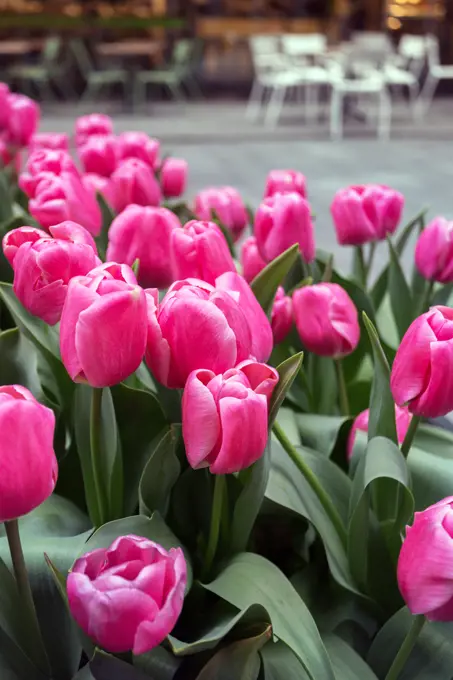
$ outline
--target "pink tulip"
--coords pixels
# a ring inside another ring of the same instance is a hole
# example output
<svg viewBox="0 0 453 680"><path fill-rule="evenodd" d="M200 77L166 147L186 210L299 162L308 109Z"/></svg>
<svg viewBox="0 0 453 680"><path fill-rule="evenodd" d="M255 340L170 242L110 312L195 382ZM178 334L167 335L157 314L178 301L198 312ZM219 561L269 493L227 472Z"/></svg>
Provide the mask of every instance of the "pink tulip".
<svg viewBox="0 0 453 680"><path fill-rule="evenodd" d="M274 301L271 317L271 326L273 335L274 343L277 344L283 341L287 336L291 330L293 322L293 309L291 297L285 295L284 289L280 286L277 291Z"/></svg>
<svg viewBox="0 0 453 680"><path fill-rule="evenodd" d="M321 283L297 289L293 295L293 304L296 327L302 342L308 350L318 355L340 358L353 352L359 342L360 332L357 309L349 296L343 288L337 284L331 283Z"/></svg>
<svg viewBox="0 0 453 680"><path fill-rule="evenodd" d="M94 113L77 118L75 126L75 133L76 145L79 146L85 143L90 136L109 135L113 133L113 122L111 118L103 114Z"/></svg>
<svg viewBox="0 0 453 680"><path fill-rule="evenodd" d="M188 377L183 394L182 407L182 424L186 455L191 466L195 469L208 466L212 474L226 474L238 472L250 466L260 458L266 447L268 436L268 402L279 379L278 372L272 367L252 361L246 361L218 376L210 370L200 369L193 371Z"/></svg>
<svg viewBox="0 0 453 680"><path fill-rule="evenodd" d="M160 178L162 193L167 198L180 197L184 192L187 184L188 164L184 159L169 157L163 163L160 172Z"/></svg>
<svg viewBox="0 0 453 680"><path fill-rule="evenodd" d="M68 152L60 150L52 150L44 149L31 152L24 170L19 177L19 187L26 193L29 198L34 198L36 193L36 186L45 178L51 178L54 176L59 176L64 172L79 175L78 171L71 157Z"/></svg>
<svg viewBox="0 0 453 680"><path fill-rule="evenodd" d="M306 262L312 262L315 256L315 246L310 204L297 193L280 193L264 200L259 207L255 216L254 231L258 248L263 259L270 262L294 244L298 243L302 256Z"/></svg>
<svg viewBox="0 0 453 680"><path fill-rule="evenodd" d="M383 185L370 184L366 185L351 186L340 190L335 194L331 207L331 212L335 226L338 243L342 245L362 245L368 242L385 239L387 235L395 232L400 220L404 204L404 196L397 191Z"/></svg>
<svg viewBox="0 0 453 680"><path fill-rule="evenodd" d="M410 412L417 416L434 417L445 415L453 409L453 372L450 372L450 361L453 367L453 310L443 306L436 306L420 316L411 324L405 334L397 351L392 368L390 385L394 400L400 406L407 405Z"/></svg>
<svg viewBox="0 0 453 680"><path fill-rule="evenodd" d="M170 250L173 276L174 280L188 278L197 278L214 285L216 278L225 272L236 272L236 268L224 236L216 223L196 221L188 221L183 227L171 231Z"/></svg>
<svg viewBox="0 0 453 680"><path fill-rule="evenodd" d="M242 244L240 260L241 262L243 275L247 282L251 282L266 266L266 262L261 256L259 252L255 236L250 236Z"/></svg>
<svg viewBox="0 0 453 680"><path fill-rule="evenodd" d="M111 179L106 177L90 173L86 173L81 177L84 187L90 191L95 197L98 193L101 194L105 200L112 209L116 209L115 201L116 195L115 187Z"/></svg>
<svg viewBox="0 0 453 680"><path fill-rule="evenodd" d="M109 242L107 253L107 259L132 265L137 258L139 259L138 279L141 286L150 286L160 288L166 288L174 280L171 272L170 245L172 232L182 227L178 219L169 209L134 205L129 205L123 212L114 219L110 227L108 236Z"/></svg>
<svg viewBox="0 0 453 680"><path fill-rule="evenodd" d="M45 228L69 220L79 223L95 236L99 235L102 224L102 216L94 194L84 186L79 176L74 173L64 171L58 176L46 176L36 185L35 197L29 200L29 210L32 216Z"/></svg>
<svg viewBox="0 0 453 680"><path fill-rule="evenodd" d="M111 178L115 193L115 206L119 213L129 205L134 204L146 206L158 206L161 201L161 194L160 187L155 177L151 168L141 160L134 158L130 158L120 163Z"/></svg>
<svg viewBox="0 0 453 680"><path fill-rule="evenodd" d="M347 444L347 457L349 461L352 457L357 431L368 432L369 416L369 409L366 409L357 415L350 431ZM397 435L398 442L401 444L403 442L412 419L412 415L406 407L400 407L395 404L395 415Z"/></svg>
<svg viewBox="0 0 453 680"><path fill-rule="evenodd" d="M24 226L7 232L3 238L2 243L3 252L10 265L14 268L14 259L19 248L25 243L33 243L43 238L48 238L49 236L47 232L30 226Z"/></svg>
<svg viewBox="0 0 453 680"><path fill-rule="evenodd" d="M0 428L1 432L0 455L0 521L3 522L17 518L27 514L46 500L54 490L58 473L58 466L53 447L55 424L55 417L53 411L39 403L25 387L18 385L0 386Z"/></svg>
<svg viewBox="0 0 453 680"><path fill-rule="evenodd" d="M447 221L445 218L439 217L435 219L423 230L418 239L415 250L415 263L419 271L426 279L443 283L449 283L453 282L453 221Z"/></svg>
<svg viewBox="0 0 453 680"><path fill-rule="evenodd" d="M59 239L64 241L68 241L75 244L84 244L90 246L97 256L97 247L91 234L83 227L75 222L69 220L49 227L49 232L55 239Z"/></svg>
<svg viewBox="0 0 453 680"><path fill-rule="evenodd" d="M232 187L226 186L221 187L213 187L202 190L196 196L194 201L193 210L198 219L207 221L218 218L223 225L228 228L232 235L234 241L238 240L249 221L246 208L238 191Z"/></svg>
<svg viewBox="0 0 453 680"><path fill-rule="evenodd" d="M277 193L296 193L305 198L306 196L306 178L302 173L294 170L271 170L267 176L264 198L270 197Z"/></svg>
<svg viewBox="0 0 453 680"><path fill-rule="evenodd" d="M399 589L411 613L415 615L424 614L427 619L433 621L453 621L453 585L451 565L453 564L453 497L448 497L420 512L416 512L412 526L406 528L406 536L401 549L398 562L397 573Z"/></svg>
<svg viewBox="0 0 453 680"><path fill-rule="evenodd" d="M67 580L67 592L70 611L75 620L82 629L96 644L109 652L116 653L132 651L134 655L142 654L159 645L172 631L182 610L187 579L187 567L181 548L173 548L168 551L158 544L140 536L126 535L116 539L108 549L100 548L85 554L74 563Z"/></svg>
<svg viewBox="0 0 453 680"><path fill-rule="evenodd" d="M7 99L8 115L8 132L9 140L13 146L20 147L26 147L35 132L39 123L40 115L40 108L38 104L30 98L23 95L15 94L10 94Z"/></svg>
<svg viewBox="0 0 453 680"><path fill-rule="evenodd" d="M122 381L134 372L139 366L145 353L147 332L146 297L144 292L137 284L134 274L128 266L114 263L107 263L94 269L86 276L76 276L70 280L61 317L60 334L60 348L63 363L72 380L76 382L87 382L94 387L104 387L114 385Z"/></svg>
<svg viewBox="0 0 453 680"><path fill-rule="evenodd" d="M9 142L5 135L0 135L0 169L10 164L13 160L15 155Z"/></svg>
<svg viewBox="0 0 453 680"><path fill-rule="evenodd" d="M8 85L4 82L0 82L0 132L8 127L9 114L8 99L10 92Z"/></svg>
<svg viewBox="0 0 453 680"><path fill-rule="evenodd" d="M117 166L118 152L118 139L113 135L106 135L96 136L92 135L83 144L78 147L78 154L81 162L86 173L91 173L106 177L109 177L113 173Z"/></svg>
<svg viewBox="0 0 453 680"><path fill-rule="evenodd" d="M132 131L134 132L126 132L121 134L118 139L119 157L122 159L139 159L147 165L153 170L157 169L159 162L160 145L158 140L151 138L144 132Z"/></svg>
<svg viewBox="0 0 453 680"><path fill-rule="evenodd" d="M156 379L167 387L176 388L184 387L188 374L199 368L205 368L216 373L222 373L248 358L252 353L252 341L249 322L246 317L247 310L243 311L239 302L228 292L217 290L208 283L194 279L174 282L163 299L159 304L157 291L147 291L148 307L148 334L147 349L145 358Z"/></svg>
<svg viewBox="0 0 453 680"><path fill-rule="evenodd" d="M34 152L39 150L68 151L69 149L69 139L67 133L35 133L32 137L29 144L29 151Z"/></svg>

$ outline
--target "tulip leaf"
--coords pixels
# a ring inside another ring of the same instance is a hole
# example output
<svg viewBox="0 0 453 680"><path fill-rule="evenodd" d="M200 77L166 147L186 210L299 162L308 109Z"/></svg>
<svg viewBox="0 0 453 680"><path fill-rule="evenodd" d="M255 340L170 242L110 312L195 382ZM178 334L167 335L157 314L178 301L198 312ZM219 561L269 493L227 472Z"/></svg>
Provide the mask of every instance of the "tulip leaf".
<svg viewBox="0 0 453 680"><path fill-rule="evenodd" d="M303 359L303 351L297 354L292 356L277 366L277 370L279 374L279 381L275 388L270 402L269 413L269 427L271 427L277 415L278 411L296 376L302 365Z"/></svg>
<svg viewBox="0 0 453 680"><path fill-rule="evenodd" d="M379 680L372 670L356 651L341 638L333 634L329 634L322 637L333 666L336 680Z"/></svg>
<svg viewBox="0 0 453 680"><path fill-rule="evenodd" d="M440 499L451 495L451 481L453 477L453 433L435 426L420 424L417 430L415 438L408 457L408 464L411 472L412 484L416 510L422 510L435 503Z"/></svg>
<svg viewBox="0 0 453 680"><path fill-rule="evenodd" d="M170 502L170 494L174 485L180 474L181 466L175 451L182 433L180 426L172 425L170 430L165 431L162 437L156 437L154 446L150 445L151 454L141 476L139 484L139 504L140 514L149 515L156 510L165 518Z"/></svg>
<svg viewBox="0 0 453 680"><path fill-rule="evenodd" d="M293 652L288 645L281 641L274 642L269 641L261 651L260 654L264 670L264 674L265 680L310 680L310 676L306 671L297 657Z"/></svg>
<svg viewBox="0 0 453 680"><path fill-rule="evenodd" d="M13 199L11 194L9 182L6 174L4 171L0 171L0 224L7 222L13 215Z"/></svg>
<svg viewBox="0 0 453 680"><path fill-rule="evenodd" d="M97 650L93 658L74 676L73 680L149 680L149 675L145 673L140 669L104 652Z"/></svg>
<svg viewBox="0 0 453 680"><path fill-rule="evenodd" d="M96 195L97 201L101 212L102 220L102 225L100 234L95 239L99 254L102 259L105 259L108 243L108 233L112 222L115 218L115 213L102 194L98 192Z"/></svg>
<svg viewBox="0 0 453 680"><path fill-rule="evenodd" d="M302 443L305 446L323 454L328 457L331 456L339 440L345 444L347 433L352 421L352 417L342 416L336 416L312 414L296 414L296 420Z"/></svg>
<svg viewBox="0 0 453 680"><path fill-rule="evenodd" d="M20 333L18 327L4 331L0 333L0 385L19 384L28 388L37 399L42 399L42 393L38 373L38 361L36 349L26 336Z"/></svg>
<svg viewBox="0 0 453 680"><path fill-rule="evenodd" d="M388 244L390 260L389 269L388 284L391 307L398 331L400 340L402 338L413 319L413 302L411 292L403 271L401 265L399 258L391 241L388 238Z"/></svg>
<svg viewBox="0 0 453 680"><path fill-rule="evenodd" d="M170 651L159 645L148 652L133 657L133 665L146 673L154 680L173 680L178 669L182 662L182 659L175 657Z"/></svg>
<svg viewBox="0 0 453 680"><path fill-rule="evenodd" d="M258 301L266 314L270 315L272 308L275 295L279 286L282 285L284 280L297 260L299 253L299 248L298 244L294 244L284 252L268 264L254 279L250 285Z"/></svg>

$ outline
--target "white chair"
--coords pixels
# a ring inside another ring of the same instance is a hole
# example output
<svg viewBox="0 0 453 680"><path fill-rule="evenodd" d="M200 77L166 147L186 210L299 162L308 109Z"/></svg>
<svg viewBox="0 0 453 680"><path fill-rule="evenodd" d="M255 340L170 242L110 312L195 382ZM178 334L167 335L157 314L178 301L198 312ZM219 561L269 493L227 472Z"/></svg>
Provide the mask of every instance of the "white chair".
<svg viewBox="0 0 453 680"><path fill-rule="evenodd" d="M399 66L405 68L414 74L418 81L422 74L426 59L427 51L425 36L413 35L404 34L401 38L398 45L396 58L400 61L394 63Z"/></svg>
<svg viewBox="0 0 453 680"><path fill-rule="evenodd" d="M427 112L431 104L435 91L440 80L448 80L453 79L453 65L444 65L440 63L439 50L439 43L437 37L432 35L425 36L427 61L428 65L428 73L417 103L417 111L419 118L423 118Z"/></svg>

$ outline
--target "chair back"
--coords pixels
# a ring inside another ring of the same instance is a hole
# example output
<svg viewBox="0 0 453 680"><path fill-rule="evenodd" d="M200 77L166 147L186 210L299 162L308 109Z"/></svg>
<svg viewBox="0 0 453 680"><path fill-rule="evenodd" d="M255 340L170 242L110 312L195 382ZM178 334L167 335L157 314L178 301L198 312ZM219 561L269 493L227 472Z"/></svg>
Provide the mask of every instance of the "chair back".
<svg viewBox="0 0 453 680"><path fill-rule="evenodd" d="M88 50L85 44L82 39L74 39L69 42L69 49L72 54L76 64L79 70L82 75L86 76L94 70L94 64L92 60Z"/></svg>
<svg viewBox="0 0 453 680"><path fill-rule="evenodd" d="M430 70L440 65L439 46L439 42L437 37L433 34L429 34L425 36L426 53L427 55L428 66Z"/></svg>
<svg viewBox="0 0 453 680"><path fill-rule="evenodd" d="M58 36L54 36L46 39L42 52L42 65L48 68L54 65L58 58L60 52L61 44L61 40Z"/></svg>
<svg viewBox="0 0 453 680"><path fill-rule="evenodd" d="M425 36L411 35L406 35L402 36L399 42L397 50L400 55L408 59L425 59L427 48Z"/></svg>
<svg viewBox="0 0 453 680"><path fill-rule="evenodd" d="M254 57L267 56L281 53L281 41L279 35L254 35L249 38L250 51Z"/></svg>
<svg viewBox="0 0 453 680"><path fill-rule="evenodd" d="M320 55L325 53L327 45L327 39L324 34L316 33L311 34L284 34L282 37L282 43L284 52L288 55L294 57L306 56L307 57Z"/></svg>

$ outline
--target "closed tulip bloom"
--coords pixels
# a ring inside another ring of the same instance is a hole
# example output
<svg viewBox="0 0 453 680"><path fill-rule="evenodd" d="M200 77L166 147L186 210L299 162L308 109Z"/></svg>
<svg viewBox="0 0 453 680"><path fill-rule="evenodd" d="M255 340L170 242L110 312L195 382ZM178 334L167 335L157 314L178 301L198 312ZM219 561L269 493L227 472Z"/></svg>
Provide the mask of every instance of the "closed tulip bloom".
<svg viewBox="0 0 453 680"><path fill-rule="evenodd" d="M33 243L43 238L48 238L49 236L47 232L30 226L24 226L8 232L4 235L2 242L3 253L11 266L14 267L14 259L19 248L25 243L29 242Z"/></svg>
<svg viewBox="0 0 453 680"><path fill-rule="evenodd" d="M270 262L294 244L298 243L302 256L307 263L312 262L315 256L315 250L314 233L310 205L301 195L294 193L276 194L262 202L255 215L254 232L260 253L266 262Z"/></svg>
<svg viewBox="0 0 453 680"><path fill-rule="evenodd" d="M219 375L205 369L196 370L189 375L183 394L182 407L182 424L186 455L192 468L209 467L211 474L228 474L238 472L250 466L260 458L266 447L268 436L268 402L279 379L278 372L272 367L252 361L247 361Z"/></svg>
<svg viewBox="0 0 453 680"><path fill-rule="evenodd" d="M38 402L27 388L17 385L0 386L0 426L1 430L0 451L0 522L16 519L28 513L45 501L53 492L58 474L58 467L53 445L55 418L53 411Z"/></svg>
<svg viewBox="0 0 453 680"><path fill-rule="evenodd" d="M64 172L72 173L79 175L78 171L71 157L67 151L42 149L32 152L29 157L24 171L19 175L19 187L26 193L29 198L34 198L36 193L36 186L45 178L51 178L54 176L59 176Z"/></svg>
<svg viewBox="0 0 453 680"><path fill-rule="evenodd" d="M90 246L97 256L97 247L93 237L88 230L76 222L68 220L56 225L49 227L49 232L55 239L59 239L64 241L68 241L75 244L84 244Z"/></svg>
<svg viewBox="0 0 453 680"><path fill-rule="evenodd" d="M291 297L286 295L284 289L280 286L277 291L272 308L271 321L271 326L273 335L274 343L277 344L283 341L287 336L291 330L293 322L293 309Z"/></svg>
<svg viewBox="0 0 453 680"><path fill-rule="evenodd" d="M242 273L247 282L252 282L255 277L265 268L267 263L262 257L259 251L255 236L250 236L243 242L241 250L240 260L242 268Z"/></svg>
<svg viewBox="0 0 453 680"><path fill-rule="evenodd" d="M174 279L172 275L170 255L171 232L182 227L177 217L169 209L131 205L113 220L108 233L109 242L107 250L107 259L131 265L139 258L138 280L143 287L151 287L164 288L171 284Z"/></svg>
<svg viewBox="0 0 453 680"><path fill-rule="evenodd" d="M306 196L306 178L302 173L294 170L273 170L268 173L266 184L264 198L267 198L277 193L296 193L305 198Z"/></svg>
<svg viewBox="0 0 453 680"><path fill-rule="evenodd" d="M60 326L60 348L63 363L72 380L76 382L87 382L93 387L104 387L114 385L122 381L134 372L139 366L145 353L147 330L146 294L137 284L132 270L127 266L114 263L107 263L94 269L86 276L75 276L69 283Z"/></svg>
<svg viewBox="0 0 453 680"><path fill-rule="evenodd" d="M406 405L414 415L435 418L446 414L453 410L453 378L449 368L453 362L453 309L442 306L436 306L420 316L411 324L405 334L397 351L392 367L390 385L394 400L399 406Z"/></svg>
<svg viewBox="0 0 453 680"><path fill-rule="evenodd" d="M84 173L81 178L84 187L90 191L95 196L100 193L107 203L112 209L116 210L116 193L114 184L111 178L103 177L103 176L91 173Z"/></svg>
<svg viewBox="0 0 453 680"><path fill-rule="evenodd" d="M76 561L68 574L67 583L68 604L72 615L80 627L97 645L111 653L122 653L130 651L137 655L147 652L160 644L172 631L182 610L187 579L187 567L181 548L172 548L168 551L158 544L140 536L126 535L116 539L108 549L100 548L85 554Z"/></svg>
<svg viewBox="0 0 453 680"><path fill-rule="evenodd" d="M78 154L81 162L86 173L92 173L106 177L110 177L116 168L118 156L118 143L117 138L113 135L93 136L88 137L86 142L78 147Z"/></svg>
<svg viewBox="0 0 453 680"><path fill-rule="evenodd" d="M426 279L443 283L448 283L453 282L453 221L449 221L441 217L435 219L423 230L418 239L415 250L415 263L419 271Z"/></svg>
<svg viewBox="0 0 453 680"><path fill-rule="evenodd" d="M115 206L119 213L129 205L134 204L146 206L159 206L162 197L160 187L151 168L141 160L134 158L130 158L120 163L111 178L115 193Z"/></svg>
<svg viewBox="0 0 453 680"><path fill-rule="evenodd" d="M0 82L0 132L8 127L9 114L8 99L10 92L8 85L4 82Z"/></svg>
<svg viewBox="0 0 453 680"><path fill-rule="evenodd" d="M218 218L223 225L228 228L231 233L234 240L238 240L249 221L246 208L239 193L235 188L227 186L221 187L213 187L207 188L199 192L194 199L193 211L199 220L210 220Z"/></svg>
<svg viewBox="0 0 453 680"><path fill-rule="evenodd" d="M160 144L158 140L149 137L146 133L137 131L123 133L119 136L118 140L119 158L126 159L134 158L142 161L152 169L156 169L159 163Z"/></svg>
<svg viewBox="0 0 453 680"><path fill-rule="evenodd" d="M397 574L399 589L409 609L413 615L423 614L430 621L453 621L453 583L451 566L453 562L453 497L448 497L422 511L415 513L412 526L406 527L406 537L402 545L398 561Z"/></svg>
<svg viewBox="0 0 453 680"><path fill-rule="evenodd" d="M193 220L187 223L182 227L171 232L170 246L171 262L174 280L188 278L197 278L209 283L214 284L217 277L227 271L237 272L225 238L218 226L214 223L197 221Z"/></svg>
<svg viewBox="0 0 453 680"><path fill-rule="evenodd" d="M383 185L371 184L352 186L339 190L335 195L331 207L331 212L335 226L338 243L342 245L360 245L378 240L384 240L388 234L393 234L399 224L404 204L404 196L399 192Z"/></svg>
<svg viewBox="0 0 453 680"><path fill-rule="evenodd" d="M343 288L337 284L331 283L321 283L297 289L293 294L293 305L296 327L302 342L308 350L318 355L340 358L353 352L359 342L360 332L357 309L349 296Z"/></svg>
<svg viewBox="0 0 453 680"><path fill-rule="evenodd" d="M14 146L21 147L26 147L37 128L40 117L40 108L38 104L27 96L16 94L10 94L7 99L8 115L8 134L10 143Z"/></svg>
<svg viewBox="0 0 453 680"><path fill-rule="evenodd" d="M352 457L357 431L368 432L369 418L369 409L366 409L357 415L350 431L347 444L347 457L349 461ZM406 407L400 407L395 404L395 414L397 437L399 444L403 442L412 419L412 415Z"/></svg>
<svg viewBox="0 0 453 680"><path fill-rule="evenodd" d="M67 134L63 133L35 133L32 137L29 143L29 151L32 152L40 150L69 151L69 138Z"/></svg>
<svg viewBox="0 0 453 680"><path fill-rule="evenodd" d="M160 170L160 178L162 193L167 198L172 198L181 196L184 192L187 184L188 164L184 159L169 157L164 160Z"/></svg>
<svg viewBox="0 0 453 680"><path fill-rule="evenodd" d="M113 120L108 116L103 114L95 113L77 118L75 125L75 135L76 145L79 146L85 143L89 137L93 136L110 135L113 133Z"/></svg>
<svg viewBox="0 0 453 680"><path fill-rule="evenodd" d="M0 133L0 169L14 163L14 169L16 173L19 173L21 168L21 157L20 152L13 148L10 143L6 133Z"/></svg>

